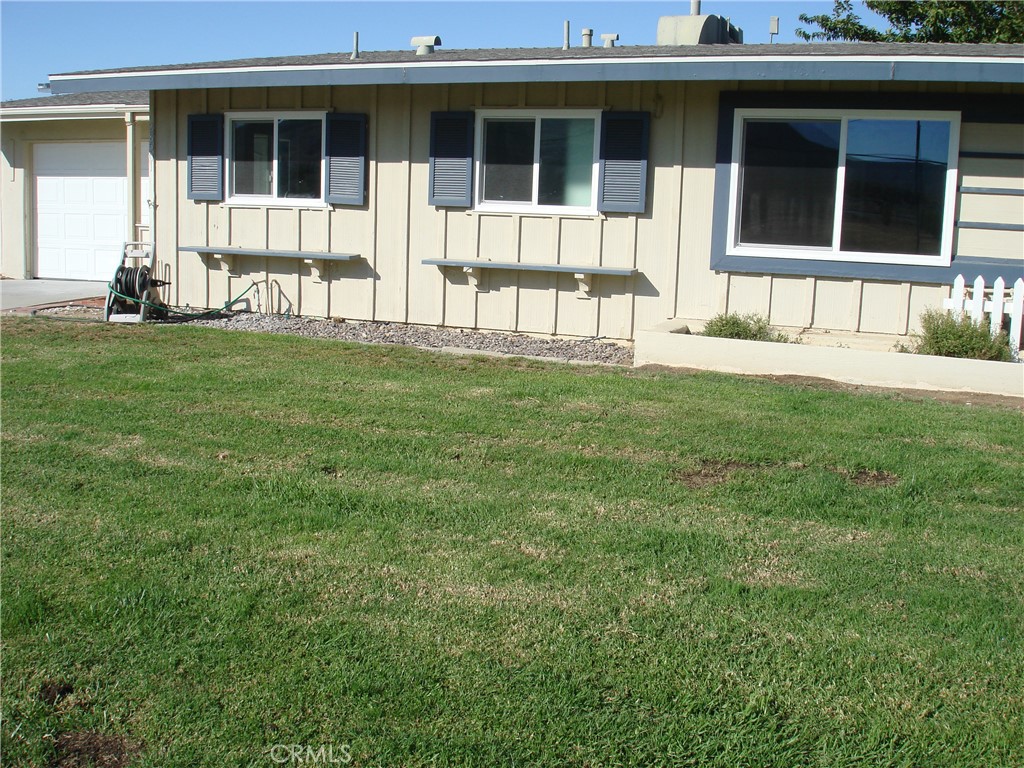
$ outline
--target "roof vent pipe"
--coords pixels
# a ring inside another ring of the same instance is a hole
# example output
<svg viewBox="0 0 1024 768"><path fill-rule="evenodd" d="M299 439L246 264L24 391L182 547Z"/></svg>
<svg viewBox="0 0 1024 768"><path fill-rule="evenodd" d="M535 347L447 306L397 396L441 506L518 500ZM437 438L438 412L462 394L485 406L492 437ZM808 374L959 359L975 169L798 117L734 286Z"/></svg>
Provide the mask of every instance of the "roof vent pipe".
<svg viewBox="0 0 1024 768"><path fill-rule="evenodd" d="M691 0L691 4L690 15L695 16L699 16L701 13L701 0Z"/></svg>
<svg viewBox="0 0 1024 768"><path fill-rule="evenodd" d="M411 38L410 45L417 46L416 55L426 55L434 52L434 47L442 45L440 37L432 35L426 36L419 36Z"/></svg>
<svg viewBox="0 0 1024 768"><path fill-rule="evenodd" d="M562 47L563 50L569 50L570 46L570 24L569 20L565 20L564 23L563 46Z"/></svg>
<svg viewBox="0 0 1024 768"><path fill-rule="evenodd" d="M582 47L592 47L593 29L589 28L582 28Z"/></svg>
<svg viewBox="0 0 1024 768"><path fill-rule="evenodd" d="M359 55L359 35L358 31L353 33L353 41L352 52L350 58L352 60L358 59Z"/></svg>
<svg viewBox="0 0 1024 768"><path fill-rule="evenodd" d="M608 48L614 47L614 43L619 39L619 35L616 33L612 33L610 34L601 34L600 36L603 42L603 47Z"/></svg>

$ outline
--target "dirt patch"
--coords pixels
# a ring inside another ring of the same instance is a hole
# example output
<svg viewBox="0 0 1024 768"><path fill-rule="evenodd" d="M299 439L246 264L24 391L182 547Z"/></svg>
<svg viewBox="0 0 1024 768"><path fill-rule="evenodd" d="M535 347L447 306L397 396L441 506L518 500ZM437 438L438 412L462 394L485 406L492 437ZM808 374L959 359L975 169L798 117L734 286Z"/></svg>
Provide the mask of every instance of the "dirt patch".
<svg viewBox="0 0 1024 768"><path fill-rule="evenodd" d="M759 468L757 464L735 461L702 461L699 467L694 469L678 470L672 473L671 479L675 482L681 484L690 489L698 489L720 484L726 482L738 471L755 469Z"/></svg>
<svg viewBox="0 0 1024 768"><path fill-rule="evenodd" d="M51 680L47 680L41 686L38 693L38 699L45 704L49 706L54 706L61 700L71 695L74 691L73 686L69 683L61 681Z"/></svg>
<svg viewBox="0 0 1024 768"><path fill-rule="evenodd" d="M894 474L881 470L874 470L860 469L856 471L848 473L849 479L857 485L871 487L883 487L895 485L899 482L899 478Z"/></svg>
<svg viewBox="0 0 1024 768"><path fill-rule="evenodd" d="M139 750L139 746L130 742L122 736L104 734L92 731L61 733L55 741L55 755L50 768L124 768L128 766Z"/></svg>

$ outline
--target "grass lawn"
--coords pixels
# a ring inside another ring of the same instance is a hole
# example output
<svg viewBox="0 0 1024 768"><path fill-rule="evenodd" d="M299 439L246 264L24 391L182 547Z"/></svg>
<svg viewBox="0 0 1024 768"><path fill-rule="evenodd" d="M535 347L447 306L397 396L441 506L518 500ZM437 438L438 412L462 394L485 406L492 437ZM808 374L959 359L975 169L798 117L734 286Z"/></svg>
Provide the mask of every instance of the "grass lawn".
<svg viewBox="0 0 1024 768"><path fill-rule="evenodd" d="M1024 762L1024 423L1021 411L839 392L712 374L691 375L437 355L410 350L183 327L129 327L16 318L2 323L2 520L3 760L5 765L86 765L96 756L135 766L327 765L388 766L1021 766Z"/></svg>

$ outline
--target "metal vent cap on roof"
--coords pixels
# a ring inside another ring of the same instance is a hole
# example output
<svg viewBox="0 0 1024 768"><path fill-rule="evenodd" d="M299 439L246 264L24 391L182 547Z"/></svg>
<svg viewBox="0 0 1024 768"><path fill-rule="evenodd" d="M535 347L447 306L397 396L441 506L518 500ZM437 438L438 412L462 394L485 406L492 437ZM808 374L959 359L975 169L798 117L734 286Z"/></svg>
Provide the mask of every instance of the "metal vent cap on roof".
<svg viewBox="0 0 1024 768"><path fill-rule="evenodd" d="M426 36L416 36L411 39L410 45L417 46L416 55L426 55L434 52L434 47L442 45L441 37L434 35L428 35Z"/></svg>

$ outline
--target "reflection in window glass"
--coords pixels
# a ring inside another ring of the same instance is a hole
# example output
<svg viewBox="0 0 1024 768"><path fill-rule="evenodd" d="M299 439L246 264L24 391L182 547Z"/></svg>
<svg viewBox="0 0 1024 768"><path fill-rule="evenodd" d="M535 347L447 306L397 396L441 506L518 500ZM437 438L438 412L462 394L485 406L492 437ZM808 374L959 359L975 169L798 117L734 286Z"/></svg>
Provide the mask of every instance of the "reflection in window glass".
<svg viewBox="0 0 1024 768"><path fill-rule="evenodd" d="M536 128L534 120L497 119L484 121L483 195L484 201L532 202L533 185L534 144Z"/></svg>
<svg viewBox="0 0 1024 768"><path fill-rule="evenodd" d="M592 194L594 151L594 119L554 119L541 120L541 134L538 203L542 205L587 206L592 204Z"/></svg>
<svg viewBox="0 0 1024 768"><path fill-rule="evenodd" d="M742 165L739 239L741 243L823 247L830 247L832 243L841 122L837 120L753 120L745 124Z"/></svg>
<svg viewBox="0 0 1024 768"><path fill-rule="evenodd" d="M321 197L322 124L320 120L281 120L278 124L278 197L287 198L309 198L316 199Z"/></svg>
<svg viewBox="0 0 1024 768"><path fill-rule="evenodd" d="M272 164L273 123L268 121L237 121L232 124L232 195L272 195Z"/></svg>
<svg viewBox="0 0 1024 768"><path fill-rule="evenodd" d="M950 127L948 122L934 121L857 119L849 121L848 126L841 247L845 251L939 255L941 245Z"/></svg>

